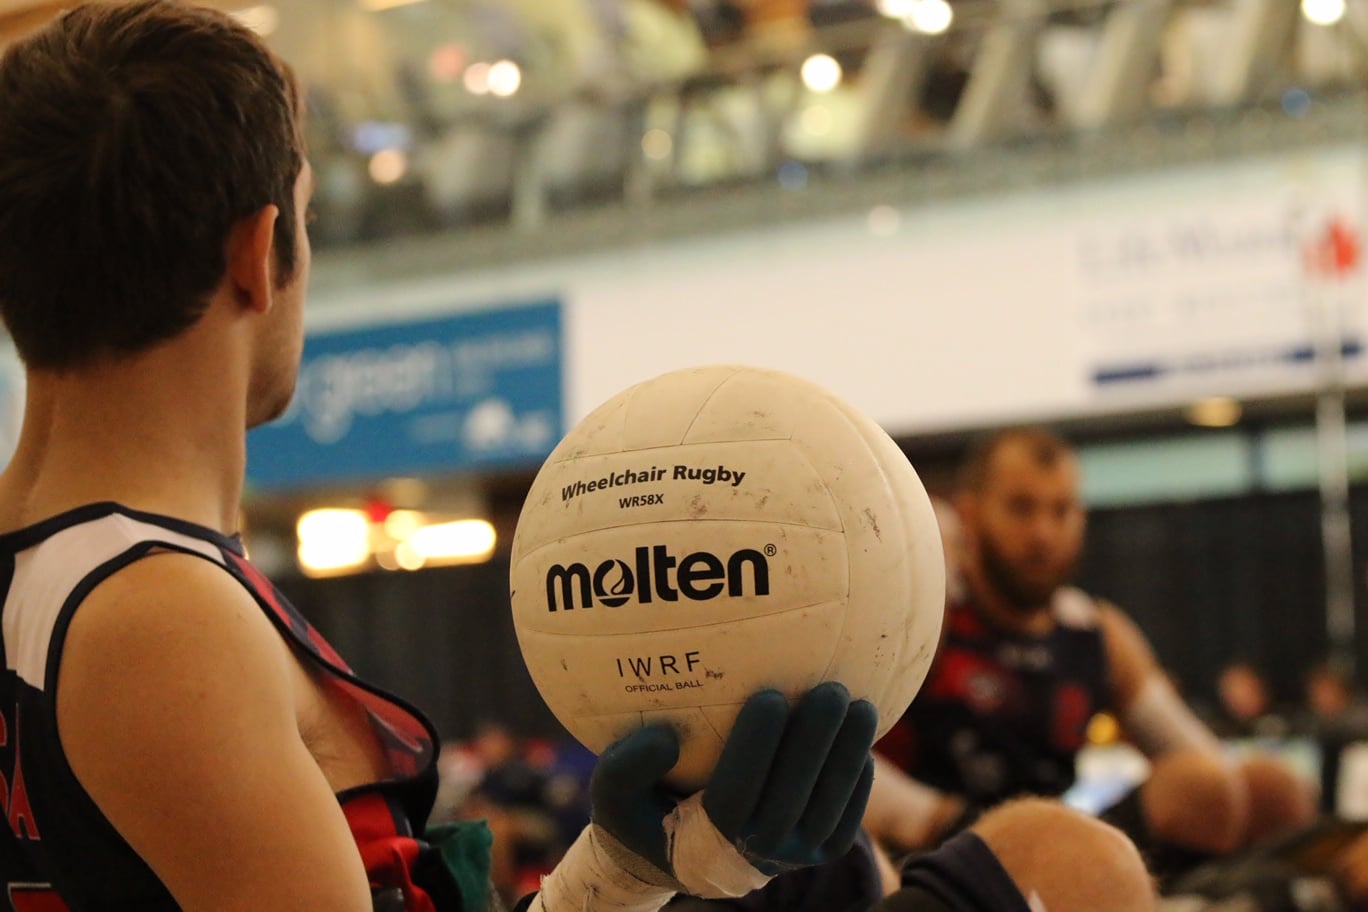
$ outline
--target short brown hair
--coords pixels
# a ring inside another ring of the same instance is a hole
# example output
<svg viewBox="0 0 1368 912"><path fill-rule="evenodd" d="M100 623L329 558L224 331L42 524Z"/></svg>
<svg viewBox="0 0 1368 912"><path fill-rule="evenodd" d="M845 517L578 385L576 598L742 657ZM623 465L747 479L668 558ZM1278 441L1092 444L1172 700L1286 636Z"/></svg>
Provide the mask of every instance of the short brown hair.
<svg viewBox="0 0 1368 912"><path fill-rule="evenodd" d="M198 320L226 269L226 244L234 224L271 204L279 208L275 237L277 281L286 281L297 266L295 184L304 162L297 87L292 72L250 31L225 14L161 0L128 3L90 3L76 7L10 48L0 60L0 314L28 366L60 370L80 366L103 356L135 353L179 334Z"/></svg>
<svg viewBox="0 0 1368 912"><path fill-rule="evenodd" d="M1021 443L1027 447L1034 462L1044 468L1051 468L1074 454L1073 448L1061 437L1048 429L1040 427L1018 427L999 431L978 441L970 450L960 469L957 485L961 491L981 492L987 481L992 460L999 450L1010 443Z"/></svg>

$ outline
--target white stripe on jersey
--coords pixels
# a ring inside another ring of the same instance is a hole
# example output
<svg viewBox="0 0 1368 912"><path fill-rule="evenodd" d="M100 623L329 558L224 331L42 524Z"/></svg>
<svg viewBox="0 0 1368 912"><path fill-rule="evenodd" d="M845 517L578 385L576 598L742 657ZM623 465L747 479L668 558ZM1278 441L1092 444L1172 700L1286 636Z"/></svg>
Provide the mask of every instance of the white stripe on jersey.
<svg viewBox="0 0 1368 912"><path fill-rule="evenodd" d="M14 575L3 608L3 629L6 665L30 686L41 691L45 687L48 655L53 632L63 605L82 581L100 566L142 542L156 541L191 551L223 564L222 552L210 542L116 513L62 530L16 556Z"/></svg>

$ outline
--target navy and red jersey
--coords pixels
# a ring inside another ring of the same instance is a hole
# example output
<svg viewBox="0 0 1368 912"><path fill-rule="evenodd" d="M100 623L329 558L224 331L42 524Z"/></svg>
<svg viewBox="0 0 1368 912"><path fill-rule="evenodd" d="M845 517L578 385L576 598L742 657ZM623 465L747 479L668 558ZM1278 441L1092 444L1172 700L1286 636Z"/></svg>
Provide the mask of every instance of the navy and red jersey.
<svg viewBox="0 0 1368 912"><path fill-rule="evenodd" d="M1094 602L1078 589L1061 589L1052 604L1055 623L1048 635L1032 636L1009 632L990 624L969 600L948 606L943 640L929 676L908 711L878 745L879 751L914 778L937 789L966 798L975 805L988 806L1025 794L1053 796L1064 793L1075 781L1075 757L1085 743L1088 723L1095 714L1112 707L1105 647Z"/></svg>
<svg viewBox="0 0 1368 912"><path fill-rule="evenodd" d="M0 634L5 662L0 677L0 802L9 826L0 827L0 878L14 912L84 912L88 910L174 910L178 907L157 876L120 836L79 783L66 761L57 732L55 689L67 629L86 596L103 580L147 555L176 551L209 560L241 583L288 642L322 673L322 680L346 693L366 710L388 759L389 773L385 780L338 795L375 889L404 888L411 912L439 908L412 886L406 865L422 848L412 837L427 819L436 792L436 736L429 721L405 703L357 679L338 655L246 558L240 540L183 521L104 503L79 508L16 532L0 535Z"/></svg>

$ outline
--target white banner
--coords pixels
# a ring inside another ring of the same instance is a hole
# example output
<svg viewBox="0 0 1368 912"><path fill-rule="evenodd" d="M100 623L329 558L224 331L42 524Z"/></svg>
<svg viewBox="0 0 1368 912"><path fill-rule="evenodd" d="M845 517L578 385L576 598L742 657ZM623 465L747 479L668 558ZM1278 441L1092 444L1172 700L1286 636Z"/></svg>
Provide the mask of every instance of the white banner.
<svg viewBox="0 0 1368 912"><path fill-rule="evenodd" d="M1363 155L1354 149L1330 149L1033 190L1002 197L792 225L696 240L653 243L560 261L331 294L312 314L318 325L483 306L486 302L556 294L566 302L567 418L571 423L622 388L672 368L706 363L741 362L789 370L825 384L898 434L1179 405L1206 395L1262 396L1304 391L1314 386L1308 309L1325 302L1347 310L1351 379L1368 380L1358 349L1364 330L1362 272L1353 253L1364 218ZM1313 279L1306 268L1311 248L1329 241L1349 272L1344 280Z"/></svg>

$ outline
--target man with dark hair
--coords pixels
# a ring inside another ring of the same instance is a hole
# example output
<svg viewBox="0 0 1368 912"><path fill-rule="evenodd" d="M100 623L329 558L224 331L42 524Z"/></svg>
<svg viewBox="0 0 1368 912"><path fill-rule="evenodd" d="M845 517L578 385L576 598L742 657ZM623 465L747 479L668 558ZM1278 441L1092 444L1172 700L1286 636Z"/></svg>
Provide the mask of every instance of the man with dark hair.
<svg viewBox="0 0 1368 912"><path fill-rule="evenodd" d="M865 822L877 836L904 850L925 848L961 828L983 810L1019 795L1061 796L1075 781L1074 762L1094 713L1112 711L1128 738L1152 760L1152 775L1144 786L1107 814L1146 850L1159 875L1174 875L1204 857L1225 854L1248 845L1257 818L1263 838L1308 823L1315 809L1305 798L1310 789L1264 762L1247 782L1240 767L1224 760L1218 741L1174 692L1142 633L1119 609L1069 586L1082 546L1085 523L1076 456L1064 440L1041 428L1024 428L998 433L974 449L964 465L958 504L964 530L963 596L948 606L942 646L926 683L906 715L879 747L884 755ZM1251 813L1250 802L1294 809L1295 820Z"/></svg>
<svg viewBox="0 0 1368 912"><path fill-rule="evenodd" d="M0 195L0 238L24 240L0 247L0 303L8 329L29 367L61 371L103 357L135 352L179 334L200 319L227 266L224 240L242 220L270 204L277 212L268 229L274 255L272 279L279 291L302 288L308 267L307 241L298 230L301 202L294 191L304 163L297 87L288 68L248 39L209 17L182 16L178 33L157 33L157 21L147 7L126 7L108 15L87 6L64 17L64 28L44 30L16 47L0 76ZM279 390L270 408L283 409L289 388Z"/></svg>
<svg viewBox="0 0 1368 912"><path fill-rule="evenodd" d="M246 558L237 531L248 428L280 415L292 396L302 347L302 311L311 255L302 223L313 180L300 143L299 93L288 70L252 33L224 14L156 0L79 6L6 51L0 62L0 311L27 369L26 415L16 454L0 479L0 637L0 793L9 826L0 827L0 874L15 909L226 912L482 911L490 904L488 832L478 827L424 830L436 791L436 735L421 713L359 679ZM707 790L680 802L660 785L679 757L676 734L660 727L637 729L604 753L595 772L593 821L526 907L545 912L652 912L681 891L716 897L743 895L777 872L837 859L853 844L869 787L875 710L837 685L824 683L791 707L781 694L762 691L744 705Z"/></svg>

